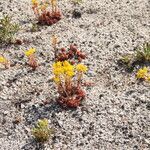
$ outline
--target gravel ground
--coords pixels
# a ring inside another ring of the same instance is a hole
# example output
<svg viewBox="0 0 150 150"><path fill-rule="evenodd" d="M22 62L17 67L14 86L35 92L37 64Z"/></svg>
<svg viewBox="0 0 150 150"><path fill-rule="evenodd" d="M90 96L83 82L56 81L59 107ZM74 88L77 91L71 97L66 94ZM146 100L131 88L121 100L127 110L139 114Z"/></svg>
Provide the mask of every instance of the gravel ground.
<svg viewBox="0 0 150 150"><path fill-rule="evenodd" d="M63 19L54 25L50 26L41 26L40 31L34 32L30 32L32 24L36 22L35 17L31 8L31 4L30 0L0 0L0 18L3 12L12 15L12 20L19 23L22 27L17 36L18 39L26 40L27 42L20 45L13 45L5 47L1 47L1 52L5 52L5 56L18 65L16 65L7 70L0 69L0 149L3 150L68 150L146 150L150 149L150 84L145 82L138 82L135 77L136 68L133 73L128 73L117 65L117 60L122 54L133 53L137 47L142 45L145 42L150 42L150 0L86 0L80 5L75 5L69 0L59 0L59 6L63 14ZM87 60L83 61L88 65L89 70L85 78L88 81L95 81L94 87L87 87L87 97L82 106L74 110L71 109L65 110L56 105L55 100L57 95L54 84L50 80L52 73L51 67L53 62L54 55L50 40L53 34L57 35L60 41L58 47L68 47L70 43L76 43L80 49L84 51L88 56ZM47 144L41 145L34 141L30 131L39 118L48 118L51 127L55 128L55 133ZM37 50L37 57L40 64L39 68L33 72L26 64L27 59L24 55L24 51L34 46ZM74 18L73 15L74 10L81 12L81 18ZM16 117L21 120L19 124L15 124ZM49 100L49 104L44 105L42 101Z"/></svg>

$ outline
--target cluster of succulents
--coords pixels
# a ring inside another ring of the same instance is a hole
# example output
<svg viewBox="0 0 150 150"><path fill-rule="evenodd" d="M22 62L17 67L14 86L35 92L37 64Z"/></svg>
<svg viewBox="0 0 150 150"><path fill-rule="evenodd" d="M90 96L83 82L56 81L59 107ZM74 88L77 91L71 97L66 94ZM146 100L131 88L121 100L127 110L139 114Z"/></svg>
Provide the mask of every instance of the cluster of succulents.
<svg viewBox="0 0 150 150"><path fill-rule="evenodd" d="M54 80L57 86L57 90L59 94L59 97L57 98L57 102L63 106L66 107L76 107L80 105L82 100L85 98L85 92L82 88L82 81L84 73L86 73L87 69L87 67L83 64L81 63L82 59L85 59L85 55L74 46L72 45L70 45L70 49L67 51L63 49L65 48L61 48L60 52L56 56L55 61L53 65L53 68ZM36 49L34 48L29 48L31 49L25 51L25 55L27 56L28 60L28 65L34 70L38 67L38 63L35 55L36 51ZM3 56L0 56L0 63L6 67L4 68L9 68L10 64L8 60Z"/></svg>
<svg viewBox="0 0 150 150"><path fill-rule="evenodd" d="M86 55L76 47L76 45L71 44L69 48L68 49L64 48L58 49L56 45L57 45L58 40L56 36L53 36L52 39L52 45L54 49L55 57L54 59L55 63L53 64L53 68L54 80L57 86L57 90L59 94L59 96L57 99L57 101L61 106L66 107L70 107L75 108L79 106L84 98L85 98L85 92L82 88L82 82L83 74L86 73L87 69L87 68L83 63L82 65L81 61L86 58Z"/></svg>
<svg viewBox="0 0 150 150"><path fill-rule="evenodd" d="M52 46L54 49L54 62L52 67L54 76L53 78L59 95L56 99L57 103L63 107L76 108L81 104L83 99L86 97L86 93L82 86L83 86L82 82L84 75L87 71L87 66L82 63L81 64L82 60L86 58L86 55L76 47L76 45L71 44L68 49L65 48L57 49L57 37L53 35L52 40ZM30 31L33 32L38 31L40 26L38 26L39 24L44 25L51 25L59 21L63 17L57 5L57 0L32 0L32 8L37 19L38 23L33 23ZM4 16L4 18L0 20L0 43L11 44L22 44L22 41L19 39L15 39L15 35L19 30L19 25L15 24L16 23L11 23L11 18L8 16ZM48 140L50 136L53 132L53 129L49 128L49 124L47 119L39 119L36 125L31 132L34 137L37 141L42 143ZM36 58L36 54L37 50L34 48L30 48L24 52L24 56L25 55L27 59L27 63L32 69L34 72L38 68L39 64L38 63L38 59ZM11 67L11 63L2 53L0 56L0 65L4 66L5 69L9 69ZM16 118L14 122L16 124L20 123L20 118ZM79 2L81 1L76 1Z"/></svg>
<svg viewBox="0 0 150 150"><path fill-rule="evenodd" d="M71 64L76 64L74 63L81 62L84 58L85 60L86 56L82 51L78 50L76 46L72 44L71 44L69 49L63 48L60 49L60 53L58 50L56 57L56 61L62 61L69 60Z"/></svg>
<svg viewBox="0 0 150 150"><path fill-rule="evenodd" d="M57 102L63 106L66 107L75 107L79 106L81 102L85 97L85 92L81 87L81 83L83 76L83 74L87 71L87 67L85 65L81 64L73 65L68 61L64 60L66 61L58 61L53 64L53 66L54 80L57 86L58 91L59 95L58 99L57 97Z"/></svg>
<svg viewBox="0 0 150 150"><path fill-rule="evenodd" d="M48 0L50 1L44 0L32 0L32 6L33 4L32 8L38 20L38 23L44 25L51 25L57 22L61 19L61 15L62 16L60 11L57 6L57 0ZM51 4L51 8L50 10L50 6Z"/></svg>

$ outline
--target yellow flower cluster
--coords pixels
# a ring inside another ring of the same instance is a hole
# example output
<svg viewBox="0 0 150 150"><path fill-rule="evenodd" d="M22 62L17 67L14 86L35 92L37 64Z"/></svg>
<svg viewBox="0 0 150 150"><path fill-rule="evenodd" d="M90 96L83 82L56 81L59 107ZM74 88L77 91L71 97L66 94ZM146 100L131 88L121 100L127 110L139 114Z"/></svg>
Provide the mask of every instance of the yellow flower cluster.
<svg viewBox="0 0 150 150"><path fill-rule="evenodd" d="M1 56L0 57L0 63L4 64L7 63L7 59L5 57Z"/></svg>
<svg viewBox="0 0 150 150"><path fill-rule="evenodd" d="M85 65L81 64L79 64L75 67L72 65L67 61L61 62L60 61L53 64L53 72L55 76L54 79L55 82L58 83L61 81L61 77L64 77L64 79L72 78L75 74L75 70L78 72L85 73L87 71L87 67Z"/></svg>
<svg viewBox="0 0 150 150"><path fill-rule="evenodd" d="M32 55L36 52L36 49L35 48L31 48L25 52L25 55L28 57Z"/></svg>
<svg viewBox="0 0 150 150"><path fill-rule="evenodd" d="M76 67L76 70L79 72L83 72L84 74L87 70L87 66L86 66L82 64L78 64Z"/></svg>
<svg viewBox="0 0 150 150"><path fill-rule="evenodd" d="M62 67L62 62L57 62L53 64L53 72L55 76L59 76L64 73L63 66Z"/></svg>
<svg viewBox="0 0 150 150"><path fill-rule="evenodd" d="M66 76L73 77L75 73L74 72L74 66L69 63L68 61L64 61L63 63L63 67L64 73Z"/></svg>
<svg viewBox="0 0 150 150"><path fill-rule="evenodd" d="M39 0L41 1L35 0L31 0L32 4L38 6L38 4L41 10L42 10L46 9L49 5L50 3L52 6L56 6L57 3L56 0L50 0L49 2L45 0Z"/></svg>
<svg viewBox="0 0 150 150"><path fill-rule="evenodd" d="M137 74L137 78L140 79L144 79L145 77L146 75L147 77L148 72L148 68L146 67L143 68L138 70Z"/></svg>
<svg viewBox="0 0 150 150"><path fill-rule="evenodd" d="M53 72L55 76L54 81L56 82L60 82L60 77L63 76L65 78L69 77L70 78L74 76L74 66L69 63L68 61L63 61L65 62L57 62L53 64Z"/></svg>
<svg viewBox="0 0 150 150"><path fill-rule="evenodd" d="M143 68L138 70L137 74L136 75L138 79L144 79L148 81L150 81L150 74L148 73L149 71L147 67L145 67Z"/></svg>

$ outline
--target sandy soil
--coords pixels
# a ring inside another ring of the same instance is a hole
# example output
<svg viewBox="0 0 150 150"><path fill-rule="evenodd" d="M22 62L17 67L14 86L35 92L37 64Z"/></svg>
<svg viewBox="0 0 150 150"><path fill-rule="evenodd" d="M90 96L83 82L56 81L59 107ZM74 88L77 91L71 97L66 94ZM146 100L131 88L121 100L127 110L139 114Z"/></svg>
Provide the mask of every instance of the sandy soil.
<svg viewBox="0 0 150 150"><path fill-rule="evenodd" d="M138 82L135 77L136 68L133 73L127 73L124 69L119 67L116 62L122 54L129 53L133 53L137 47L150 40L150 0L86 0L80 5L74 5L70 0L59 0L59 6L63 14L63 19L56 24L51 26L41 26L40 31L34 32L30 32L31 26L36 20L32 10L30 0L0 0L0 17L2 17L2 12L12 15L13 21L19 23L22 27L17 36L18 39L29 41L20 45L13 45L1 48L1 52L5 52L5 56L13 62L18 64L8 70L0 69L0 150L48 150L52 149L57 150L148 150L150 147L150 84L145 82ZM57 95L54 84L50 79L52 75L52 65L54 55L50 40L53 34L57 35L59 39L59 47L68 47L70 43L76 43L80 49L87 53L88 57L84 62L88 66L89 70L85 78L88 81L94 81L95 85L86 89L87 91L87 97L82 106L74 110L65 110L56 105L55 100ZM48 118L51 127L55 128L55 135L44 145L40 145L34 141L30 131L39 118ZM37 56L40 66L34 73L26 64L27 59L24 55L24 51L34 46L37 50ZM72 14L75 9L82 14L81 18L73 19ZM22 120L17 126L14 122L16 117ZM44 100L50 101L49 105L43 105Z"/></svg>

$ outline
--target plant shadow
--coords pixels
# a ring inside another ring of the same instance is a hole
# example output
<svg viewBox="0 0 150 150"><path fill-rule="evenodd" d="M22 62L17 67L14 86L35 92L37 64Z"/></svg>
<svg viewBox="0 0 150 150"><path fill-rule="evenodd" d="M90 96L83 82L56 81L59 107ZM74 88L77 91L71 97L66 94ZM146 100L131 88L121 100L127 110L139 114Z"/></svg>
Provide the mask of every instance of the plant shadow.
<svg viewBox="0 0 150 150"><path fill-rule="evenodd" d="M55 125L55 126L59 126L59 124L57 122L56 115L61 112L66 111L74 111L78 108L67 108L67 107L65 108L61 106L55 101L52 100L51 102L45 104L45 103L34 104L31 106L27 107L27 108L24 113L25 113L25 125L34 125L38 120L39 119L43 119L45 118L51 121L51 123Z"/></svg>
<svg viewBox="0 0 150 150"><path fill-rule="evenodd" d="M44 144L43 143L39 143L32 139L31 138L30 142L26 143L25 145L21 147L21 150L44 150L45 148Z"/></svg>

